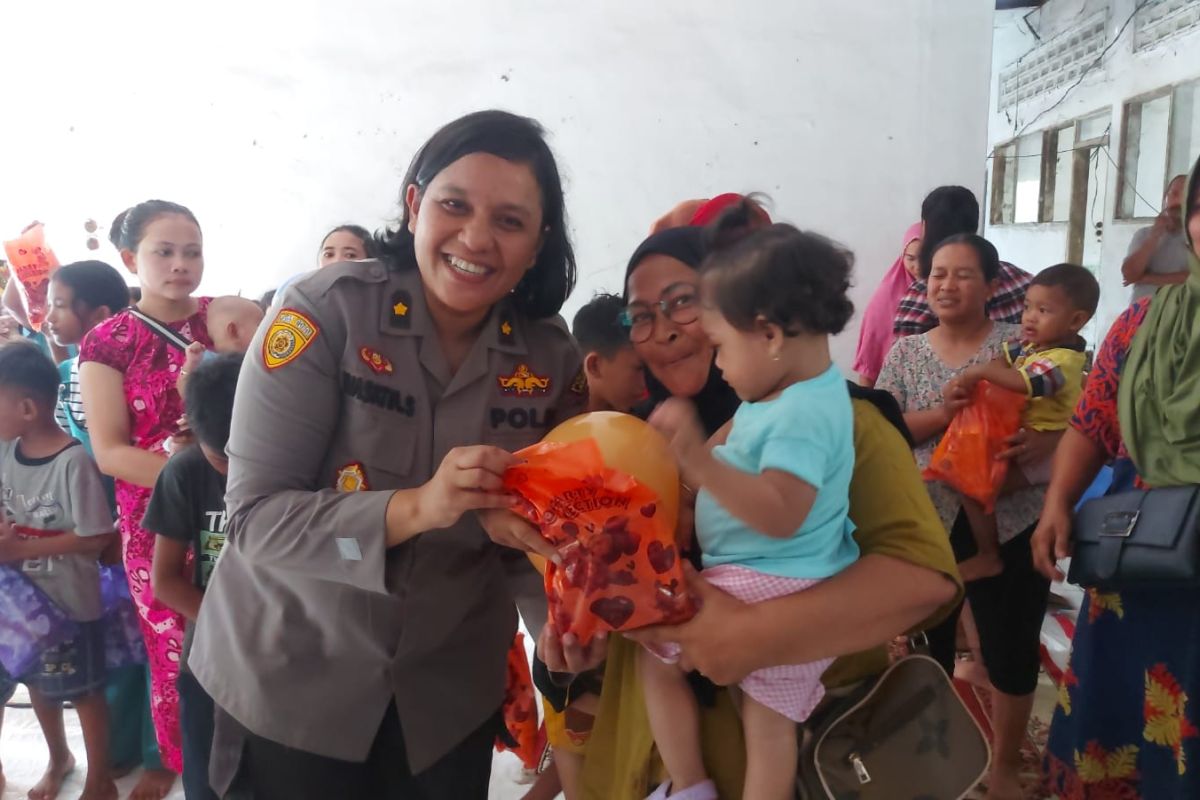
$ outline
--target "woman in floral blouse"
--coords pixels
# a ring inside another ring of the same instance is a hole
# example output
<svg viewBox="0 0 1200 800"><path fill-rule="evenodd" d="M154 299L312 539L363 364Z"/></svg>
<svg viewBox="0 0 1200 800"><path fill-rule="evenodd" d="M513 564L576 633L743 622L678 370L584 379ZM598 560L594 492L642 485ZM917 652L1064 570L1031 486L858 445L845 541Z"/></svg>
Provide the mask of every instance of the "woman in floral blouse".
<svg viewBox="0 0 1200 800"><path fill-rule="evenodd" d="M1079 616L1069 669L1064 675L1045 757L1046 796L1066 800L1121 798L1200 798L1200 718L1193 701L1200 693L1200 590L1193 588L1138 588L1106 593L1089 590ZM1035 564L1046 576L1061 577L1054 560L1069 553L1072 508L1105 462L1114 461L1113 490L1200 484L1200 160L1191 172L1184 208L1185 235L1191 252L1188 281L1136 302L1117 319L1102 346L1075 415L1059 447L1042 520L1034 537Z"/></svg>
<svg viewBox="0 0 1200 800"><path fill-rule="evenodd" d="M1004 341L1019 338L1019 326L991 321L985 309L1000 270L996 249L986 240L973 234L959 234L940 241L932 252L927 296L940 324L926 333L898 339L885 361L876 386L897 398L917 446L915 453L920 467L927 467L941 435L964 402L943 392L967 367L989 361L1001 354ZM1042 489L1034 487L998 499L996 511L1004 570L1000 575L967 583L966 590L979 634L983 661L993 688L994 757L988 783L988 800L1003 800L1022 797L1017 777L1020 764L1019 752L1030 713L1039 670L1039 637L1050 583L1032 569L1029 541L1041 508ZM956 492L940 483L926 484L960 561L971 554L972 536ZM934 656L949 670L953 667L957 613L928 633Z"/></svg>

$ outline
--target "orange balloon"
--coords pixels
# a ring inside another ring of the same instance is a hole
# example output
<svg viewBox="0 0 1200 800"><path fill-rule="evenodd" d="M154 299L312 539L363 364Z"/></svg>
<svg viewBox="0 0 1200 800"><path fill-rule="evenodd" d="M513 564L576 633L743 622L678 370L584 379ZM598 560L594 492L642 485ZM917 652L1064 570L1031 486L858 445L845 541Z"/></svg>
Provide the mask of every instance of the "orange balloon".
<svg viewBox="0 0 1200 800"><path fill-rule="evenodd" d="M557 426L544 437L543 441L564 443L590 438L596 442L608 467L632 476L658 495L660 506L672 522L678 518L680 481L675 459L664 436L645 422L629 414L611 411L587 413L573 418Z"/></svg>
<svg viewBox="0 0 1200 800"><path fill-rule="evenodd" d="M542 441L567 443L590 437L596 441L609 467L633 476L657 494L666 519L673 521L678 518L679 496L679 478L676 463L665 437L645 422L631 415L618 412L604 411L587 413L573 418L552 429ZM529 552L528 557L540 574L545 574L547 563L545 558Z"/></svg>

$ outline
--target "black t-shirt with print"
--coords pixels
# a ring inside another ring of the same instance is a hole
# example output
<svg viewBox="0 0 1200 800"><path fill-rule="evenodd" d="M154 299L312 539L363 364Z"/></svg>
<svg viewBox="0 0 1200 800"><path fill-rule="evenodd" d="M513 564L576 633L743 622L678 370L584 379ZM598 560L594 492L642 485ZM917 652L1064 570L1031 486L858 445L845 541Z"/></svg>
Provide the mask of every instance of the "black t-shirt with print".
<svg viewBox="0 0 1200 800"><path fill-rule="evenodd" d="M193 582L198 589L204 590L224 544L226 519L225 506L226 477L211 467L199 446L192 446L171 457L160 473L151 496L142 524L145 529L156 534L188 543L194 554ZM189 622L186 632L183 657L185 665L191 642L192 627Z"/></svg>
<svg viewBox="0 0 1200 800"><path fill-rule="evenodd" d="M157 480L143 520L145 530L191 544L195 558L194 585L204 590L225 540L225 504L226 478L211 466L198 446L192 446L173 456L164 467Z"/></svg>

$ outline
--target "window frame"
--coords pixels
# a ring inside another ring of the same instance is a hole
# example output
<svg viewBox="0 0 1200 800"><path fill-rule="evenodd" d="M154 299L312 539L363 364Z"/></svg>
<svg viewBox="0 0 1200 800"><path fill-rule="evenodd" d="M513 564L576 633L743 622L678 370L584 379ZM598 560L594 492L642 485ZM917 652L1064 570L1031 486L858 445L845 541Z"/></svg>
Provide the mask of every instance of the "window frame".
<svg viewBox="0 0 1200 800"><path fill-rule="evenodd" d="M1175 94L1179 87L1199 81L1200 79L1189 79L1160 87L1126 99L1122 104L1121 129L1121 144L1118 159L1116 198L1114 213L1114 221L1125 222L1152 222L1157 216L1137 216L1131 211L1127 211L1124 206L1128 167L1127 160L1129 140L1130 109L1135 105L1141 106L1164 97L1168 98L1167 113L1166 148L1164 155L1164 165L1163 186L1156 201L1160 204L1169 178L1171 147L1174 132ZM1133 206L1135 210L1138 204L1135 191Z"/></svg>
<svg viewBox="0 0 1200 800"><path fill-rule="evenodd" d="M1011 219L1004 219L1004 195L1008 180L1014 181L1013 196L1014 203L1013 212L1015 216L1015 196L1016 164L1012 164L1012 175L1009 175L1009 158L1005 153L1011 148L1014 163L1017 153L1017 139L1015 138L998 144L993 148L992 157L992 183L990 196L991 204L989 215L989 224L995 226L1009 226L1017 224Z"/></svg>
<svg viewBox="0 0 1200 800"><path fill-rule="evenodd" d="M1095 146L1108 146L1111 139L1111 124L1113 108L1110 104L1061 122L1055 123L1040 131L1042 138L1038 210L1037 221L1015 222L1016 202L1015 182L1017 177L1016 160L1019 156L1019 140L1025 136L1036 135L1039 131L1011 138L995 145L992 152L992 164L989 219L989 226L1020 227L1052 225L1067 226L1070 220L1054 220L1054 195L1057 181L1058 135L1068 127L1074 131L1073 151ZM1081 139L1083 122L1102 116L1108 116L1109 125L1106 134L1088 139ZM1013 182L1013 218L1004 219L1003 200L1006 182ZM1072 167L1072 196L1074 191L1076 165ZM1011 147L1012 157L1005 155Z"/></svg>

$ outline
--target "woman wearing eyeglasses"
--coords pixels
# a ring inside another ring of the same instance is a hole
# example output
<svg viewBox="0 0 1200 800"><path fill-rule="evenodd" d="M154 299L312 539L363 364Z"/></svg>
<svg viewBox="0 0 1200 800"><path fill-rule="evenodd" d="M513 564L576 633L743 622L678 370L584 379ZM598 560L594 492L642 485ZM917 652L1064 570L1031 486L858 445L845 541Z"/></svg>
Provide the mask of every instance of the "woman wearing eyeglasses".
<svg viewBox="0 0 1200 800"><path fill-rule="evenodd" d="M888 664L881 644L909 628L923 628L941 618L961 592L949 547L913 461L894 402L853 386L856 460L849 506L863 558L844 572L805 593L753 605L743 604L695 577L693 587L702 600L702 610L690 623L635 633L639 641L680 643L683 663L720 685L734 684L754 670L842 655L822 678L829 686L841 686L878 673ZM672 396L691 398L710 437L732 417L740 401L714 365L715 351L699 325L698 270L707 252L706 230L686 226L657 232L640 245L628 264L624 322L636 351L646 365L652 406ZM600 704L585 757L582 776L583 795L625 800L641 800L662 777L643 703L634 645L616 636L609 643ZM695 682L706 702L703 749L705 766L722 796L739 796L745 767L738 741L740 724L729 695L701 679ZM602 655L564 646L544 635L540 651L550 670L577 672L595 665Z"/></svg>

